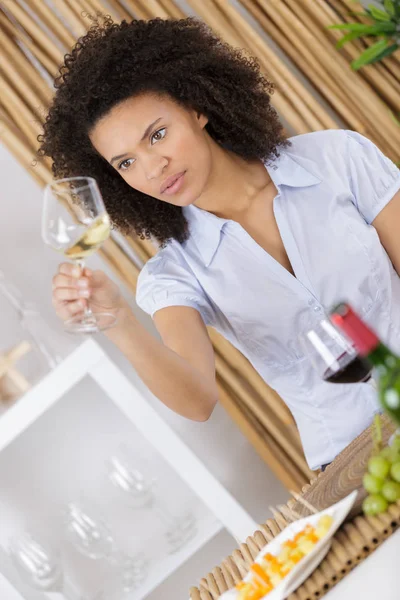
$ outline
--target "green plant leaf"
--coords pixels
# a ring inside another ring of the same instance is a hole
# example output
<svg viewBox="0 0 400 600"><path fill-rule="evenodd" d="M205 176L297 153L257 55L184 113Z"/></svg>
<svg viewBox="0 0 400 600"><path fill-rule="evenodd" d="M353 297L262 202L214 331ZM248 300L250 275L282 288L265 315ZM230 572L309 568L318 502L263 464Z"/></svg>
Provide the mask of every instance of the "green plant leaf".
<svg viewBox="0 0 400 600"><path fill-rule="evenodd" d="M368 17L370 16L368 12L360 12L350 11L346 11L346 15L347 14L351 16L361 16Z"/></svg>
<svg viewBox="0 0 400 600"><path fill-rule="evenodd" d="M369 5L368 8L368 12L370 12L371 16L378 21L390 21L391 17L386 11L380 9L373 5Z"/></svg>
<svg viewBox="0 0 400 600"><path fill-rule="evenodd" d="M395 115L392 111L389 111L391 117L395 123L399 126L400 126L400 120L397 119ZM399 116L400 118L400 115Z"/></svg>
<svg viewBox="0 0 400 600"><path fill-rule="evenodd" d="M395 52L399 47L400 46L396 43L391 45L386 48L372 60L368 62L370 63L368 64L372 64L377 62L381 60Z"/></svg>
<svg viewBox="0 0 400 600"><path fill-rule="evenodd" d="M339 30L358 31L362 32L367 28L371 26L371 25L364 24L358 23L345 23L341 24L337 24L328 26L327 29Z"/></svg>
<svg viewBox="0 0 400 600"><path fill-rule="evenodd" d="M355 70L357 70L363 66L371 62L378 54L382 53L385 48L387 47L388 41L384 39L377 42L364 51L360 56L351 63L351 67Z"/></svg>
<svg viewBox="0 0 400 600"><path fill-rule="evenodd" d="M336 48L340 49L341 48L348 42L363 36L364 34L360 32L350 32L342 37L336 44Z"/></svg>
<svg viewBox="0 0 400 600"><path fill-rule="evenodd" d="M395 8L394 4L392 0L384 0L383 4L386 11L391 17L395 16Z"/></svg>
<svg viewBox="0 0 400 600"><path fill-rule="evenodd" d="M381 33L394 33L396 30L396 24L391 21L380 22L372 25L358 23L338 24L332 25L327 27L327 29L350 31L358 31L367 35L369 28L374 27L376 34Z"/></svg>
<svg viewBox="0 0 400 600"><path fill-rule="evenodd" d="M375 35L378 36L382 34L380 27L376 25L370 25L367 30L361 31L353 31L345 35L337 42L336 47L339 48L343 47L344 44L351 40L356 39L363 36L371 36Z"/></svg>

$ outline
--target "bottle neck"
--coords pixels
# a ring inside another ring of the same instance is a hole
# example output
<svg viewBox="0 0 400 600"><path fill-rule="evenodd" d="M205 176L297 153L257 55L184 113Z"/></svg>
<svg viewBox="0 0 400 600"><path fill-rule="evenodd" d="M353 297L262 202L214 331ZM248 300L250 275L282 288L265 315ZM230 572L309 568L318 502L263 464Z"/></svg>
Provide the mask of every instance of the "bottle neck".
<svg viewBox="0 0 400 600"><path fill-rule="evenodd" d="M353 341L359 355L368 359L374 368L383 367L386 369L391 360L393 360L393 354L379 339L375 334L358 316L348 304L340 304L331 314L331 321Z"/></svg>
<svg viewBox="0 0 400 600"><path fill-rule="evenodd" d="M383 344L379 343L367 356L368 359L372 364L375 367L386 364L386 360L391 356L393 356L392 352Z"/></svg>
<svg viewBox="0 0 400 600"><path fill-rule="evenodd" d="M352 340L358 352L362 356L368 356L376 351L379 346L383 346L374 332L360 318L347 303L342 303L331 312L331 321ZM378 353L379 355L382 351L380 349Z"/></svg>

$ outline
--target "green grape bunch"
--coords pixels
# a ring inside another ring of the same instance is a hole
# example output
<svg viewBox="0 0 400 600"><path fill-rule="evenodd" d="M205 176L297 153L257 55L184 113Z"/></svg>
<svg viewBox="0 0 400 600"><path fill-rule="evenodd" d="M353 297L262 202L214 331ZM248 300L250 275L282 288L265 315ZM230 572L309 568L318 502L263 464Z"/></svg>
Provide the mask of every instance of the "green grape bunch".
<svg viewBox="0 0 400 600"><path fill-rule="evenodd" d="M386 511L389 504L396 502L400 499L400 433L397 433L394 438L392 444L381 449L378 453L371 456L368 462L368 469L363 478L363 485L368 494L364 501L362 506L364 514L369 515L375 515Z"/></svg>

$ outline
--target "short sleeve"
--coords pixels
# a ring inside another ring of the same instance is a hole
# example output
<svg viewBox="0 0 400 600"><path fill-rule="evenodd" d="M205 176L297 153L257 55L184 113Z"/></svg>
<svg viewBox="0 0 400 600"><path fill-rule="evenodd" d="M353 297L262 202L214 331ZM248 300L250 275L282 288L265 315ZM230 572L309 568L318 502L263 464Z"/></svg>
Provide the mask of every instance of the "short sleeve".
<svg viewBox="0 0 400 600"><path fill-rule="evenodd" d="M384 155L372 141L358 133L351 131L346 131L347 137L347 162L350 172L352 191L357 208L368 224L371 224L379 213L393 197L400 188L400 170L389 158Z"/></svg>
<svg viewBox="0 0 400 600"><path fill-rule="evenodd" d="M161 250L160 253L148 261L139 274L136 295L136 302L141 309L153 317L158 310L171 306L189 306L199 311L206 325L211 325L213 321L213 310L193 272L182 257L166 257Z"/></svg>

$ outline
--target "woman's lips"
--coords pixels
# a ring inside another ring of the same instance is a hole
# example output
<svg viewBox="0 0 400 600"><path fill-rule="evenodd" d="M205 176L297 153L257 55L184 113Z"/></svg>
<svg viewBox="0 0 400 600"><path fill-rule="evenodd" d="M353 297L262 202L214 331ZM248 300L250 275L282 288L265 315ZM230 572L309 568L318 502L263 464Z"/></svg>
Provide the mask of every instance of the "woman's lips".
<svg viewBox="0 0 400 600"><path fill-rule="evenodd" d="M173 195L177 193L181 188L184 182L184 177L186 172L183 172L174 182L171 186L167 187L162 193L166 195Z"/></svg>

